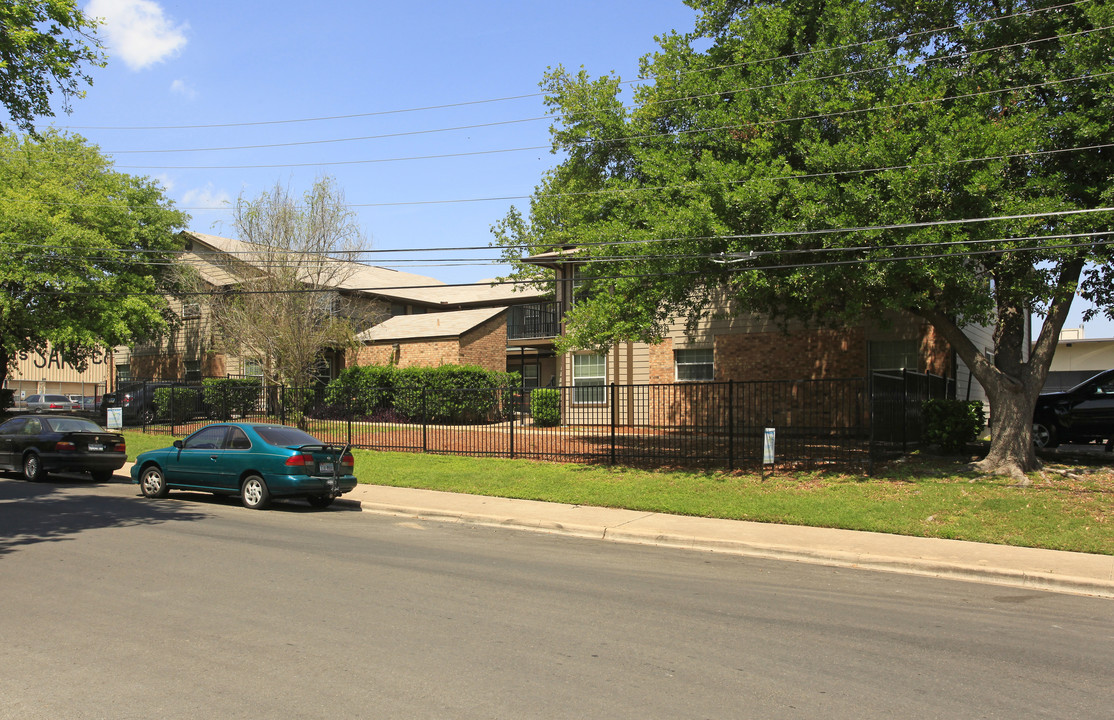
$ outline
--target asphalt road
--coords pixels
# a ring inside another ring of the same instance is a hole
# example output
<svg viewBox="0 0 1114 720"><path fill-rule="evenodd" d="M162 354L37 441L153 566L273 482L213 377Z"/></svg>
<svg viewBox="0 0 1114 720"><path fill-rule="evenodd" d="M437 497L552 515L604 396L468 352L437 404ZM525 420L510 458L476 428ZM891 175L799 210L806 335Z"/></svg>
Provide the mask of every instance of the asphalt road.
<svg viewBox="0 0 1114 720"><path fill-rule="evenodd" d="M322 512L291 502L262 513L244 510L237 501L180 493L158 502L137 497L135 486L56 481L35 485L10 477L0 483L0 718L950 718L1109 718L1114 694L1114 601L679 550L624 545L466 525L408 521L335 508Z"/></svg>

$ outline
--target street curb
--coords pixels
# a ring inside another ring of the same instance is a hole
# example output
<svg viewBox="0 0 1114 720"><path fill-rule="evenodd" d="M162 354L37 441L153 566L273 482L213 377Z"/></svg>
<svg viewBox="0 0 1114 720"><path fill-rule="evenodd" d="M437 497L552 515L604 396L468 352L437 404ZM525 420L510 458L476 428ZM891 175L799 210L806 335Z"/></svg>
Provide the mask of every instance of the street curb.
<svg viewBox="0 0 1114 720"><path fill-rule="evenodd" d="M581 525L541 520L526 521L513 517L417 508L367 501L338 499L337 503L374 514L442 522L452 522L622 543L719 553L764 559L802 562L832 567L859 569L990 584L1017 588L1110 598L1114 598L1114 581L972 565L962 563L865 553L791 547L736 540L704 538L695 536L664 533L647 533L596 525Z"/></svg>

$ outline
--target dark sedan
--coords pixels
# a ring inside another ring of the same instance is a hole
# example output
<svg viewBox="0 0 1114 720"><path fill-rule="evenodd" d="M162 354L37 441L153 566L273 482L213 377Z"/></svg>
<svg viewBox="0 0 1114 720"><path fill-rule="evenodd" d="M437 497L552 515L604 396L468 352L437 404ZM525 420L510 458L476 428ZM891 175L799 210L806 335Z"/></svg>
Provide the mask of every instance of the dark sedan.
<svg viewBox="0 0 1114 720"><path fill-rule="evenodd" d="M1114 439L1114 370L1106 370L1067 391L1041 394L1035 407L1033 432L1034 442L1038 447L1052 448L1063 442L1088 442Z"/></svg>
<svg viewBox="0 0 1114 720"><path fill-rule="evenodd" d="M24 415L11 418L0 426L0 469L22 472L26 479L34 482L44 480L48 472L65 471L89 472L96 482L106 482L126 461L126 445L123 435L108 431L87 419L77 417Z"/></svg>

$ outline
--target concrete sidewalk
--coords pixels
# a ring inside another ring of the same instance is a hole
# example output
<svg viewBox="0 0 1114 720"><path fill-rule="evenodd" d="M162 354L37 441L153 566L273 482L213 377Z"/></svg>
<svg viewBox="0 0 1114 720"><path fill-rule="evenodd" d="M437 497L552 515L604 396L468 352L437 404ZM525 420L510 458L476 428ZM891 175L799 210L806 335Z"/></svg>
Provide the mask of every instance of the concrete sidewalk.
<svg viewBox="0 0 1114 720"><path fill-rule="evenodd" d="M854 531L692 517L656 513L362 484L336 501L336 506L393 516L494 526L601 540L741 555L981 582L1022 588L1114 598L1114 556L1100 555ZM116 480L130 482L131 462L116 472Z"/></svg>
<svg viewBox="0 0 1114 720"><path fill-rule="evenodd" d="M1114 556L1024 548L950 540L662 514L361 484L336 502L370 512L405 517L503 527L602 540L680 548L973 581L1025 588L1114 598Z"/></svg>

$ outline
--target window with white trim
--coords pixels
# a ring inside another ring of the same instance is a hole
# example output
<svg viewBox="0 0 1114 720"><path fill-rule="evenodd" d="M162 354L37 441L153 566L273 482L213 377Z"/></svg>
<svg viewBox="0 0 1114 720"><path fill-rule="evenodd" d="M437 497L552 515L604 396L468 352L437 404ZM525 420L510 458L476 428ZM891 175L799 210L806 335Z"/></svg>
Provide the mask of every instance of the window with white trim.
<svg viewBox="0 0 1114 720"><path fill-rule="evenodd" d="M607 401L605 380L606 376L606 359L603 355L581 354L573 356L573 403L603 403Z"/></svg>
<svg viewBox="0 0 1114 720"><path fill-rule="evenodd" d="M680 349L674 350L675 369L675 377L678 382L701 381L714 381L714 350L710 348L701 348L699 349Z"/></svg>

